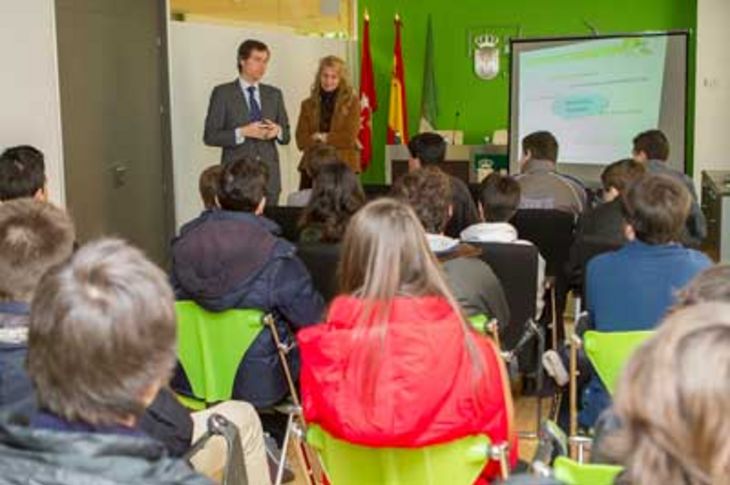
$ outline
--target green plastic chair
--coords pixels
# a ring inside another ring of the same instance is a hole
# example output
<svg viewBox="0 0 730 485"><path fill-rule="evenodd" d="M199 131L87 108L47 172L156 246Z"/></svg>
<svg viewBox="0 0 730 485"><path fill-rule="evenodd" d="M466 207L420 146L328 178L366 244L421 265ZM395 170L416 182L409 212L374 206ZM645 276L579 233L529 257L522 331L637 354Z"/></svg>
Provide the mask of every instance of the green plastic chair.
<svg viewBox="0 0 730 485"><path fill-rule="evenodd" d="M554 476L557 480L566 485L612 485L616 477L623 469L621 466L613 465L580 463L565 456L558 456L553 463L553 470Z"/></svg>
<svg viewBox="0 0 730 485"><path fill-rule="evenodd" d="M329 479L332 485L429 485L472 485L486 464L490 449L490 439L483 435L474 435L448 443L418 448L373 448L354 444L335 438L318 426L310 425L307 432L307 443L317 451Z"/></svg>
<svg viewBox="0 0 730 485"><path fill-rule="evenodd" d="M209 404L231 399L235 376L243 356L264 328L264 312L253 309L234 309L221 312L209 312L192 301L178 301L175 305L177 319L178 339L178 358L191 386L193 396L177 395L183 404L194 409L203 409Z"/></svg>
<svg viewBox="0 0 730 485"><path fill-rule="evenodd" d="M613 396L620 375L629 358L636 348L653 335L654 331L609 332L587 331L583 337L585 351L590 361L609 393Z"/></svg>

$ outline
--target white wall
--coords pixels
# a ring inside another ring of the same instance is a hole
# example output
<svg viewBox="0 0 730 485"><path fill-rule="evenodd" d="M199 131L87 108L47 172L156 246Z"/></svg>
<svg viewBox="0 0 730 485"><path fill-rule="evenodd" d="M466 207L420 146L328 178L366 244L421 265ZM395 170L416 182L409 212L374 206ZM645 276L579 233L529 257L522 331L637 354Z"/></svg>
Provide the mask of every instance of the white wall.
<svg viewBox="0 0 730 485"><path fill-rule="evenodd" d="M51 200L62 205L64 201L63 157L57 61L54 0L2 0L0 4L0 61L2 65L0 76L0 150L12 145L32 144L44 152Z"/></svg>
<svg viewBox="0 0 730 485"><path fill-rule="evenodd" d="M730 29L727 24L730 20L730 0L698 0L697 51L695 130L694 168L695 182L699 183L702 170L721 169L730 170L730 47Z"/></svg>
<svg viewBox="0 0 730 485"><path fill-rule="evenodd" d="M347 41L298 36L287 31L261 31L247 28L198 23L170 22L171 107L176 219L178 226L196 216L202 207L198 194L198 177L203 168L220 161L220 148L205 147L202 140L205 116L211 90L215 85L233 80L237 77L236 56L238 45L247 38L256 38L268 44L272 54L264 81L282 89L293 136L301 101L308 96L319 58L330 53L346 58L348 47ZM280 202L284 202L287 194L298 189L299 177L297 170L300 154L293 140L289 145L279 147L282 178L282 196Z"/></svg>

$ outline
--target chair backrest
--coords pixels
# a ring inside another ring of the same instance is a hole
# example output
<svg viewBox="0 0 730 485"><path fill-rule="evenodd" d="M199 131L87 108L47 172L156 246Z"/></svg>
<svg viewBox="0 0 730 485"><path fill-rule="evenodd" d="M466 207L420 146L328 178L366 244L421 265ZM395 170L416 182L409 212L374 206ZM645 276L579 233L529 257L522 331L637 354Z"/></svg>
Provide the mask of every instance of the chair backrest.
<svg viewBox="0 0 730 485"><path fill-rule="evenodd" d="M292 242L297 242L299 237L300 232L298 224L299 219L303 210L303 207L279 206L266 206L264 210L264 216L272 220L278 224L282 231L281 237Z"/></svg>
<svg viewBox="0 0 730 485"><path fill-rule="evenodd" d="M326 302L330 301L336 296L338 287L336 276L337 267L339 263L340 253L340 244L312 243L300 243L297 247L297 254L311 274L314 287L318 290Z"/></svg>
<svg viewBox="0 0 730 485"><path fill-rule="evenodd" d="M609 393L613 395L620 375L624 367L634 350L652 335L654 331L610 332L600 332L591 330L586 332L583 336L585 351L590 361Z"/></svg>
<svg viewBox="0 0 730 485"><path fill-rule="evenodd" d="M516 228L520 238L533 242L546 262L546 276L560 276L564 274L565 267L569 259L569 254L574 235L574 216L567 212L551 209L519 209L510 221Z"/></svg>
<svg viewBox="0 0 730 485"><path fill-rule="evenodd" d="M306 442L317 450L332 485L369 485L374 484L393 485L430 484L471 485L479 476L487 461L490 439L484 435L474 435L447 443L419 448L374 448L353 444L333 437L317 425L309 425Z"/></svg>
<svg viewBox="0 0 730 485"><path fill-rule="evenodd" d="M580 463L565 456L558 456L553 463L553 469L554 477L562 483L566 485L612 485L616 477L622 470L621 466L615 465L584 463Z"/></svg>
<svg viewBox="0 0 730 485"><path fill-rule="evenodd" d="M209 312L192 301L178 301L175 305L177 319L178 339L178 356L179 362L187 378L195 398L210 403L231 399L235 376L240 363L248 349L264 328L263 311L252 309L234 309L221 312Z"/></svg>
<svg viewBox="0 0 730 485"><path fill-rule="evenodd" d="M535 246L524 244L502 243L477 243L469 242L469 244L481 249L480 259L489 265L499 280L505 293L510 311L510 324L501 332L502 344L505 349L511 349L521 337L525 327L525 322L530 318L536 318L537 270L538 252Z"/></svg>

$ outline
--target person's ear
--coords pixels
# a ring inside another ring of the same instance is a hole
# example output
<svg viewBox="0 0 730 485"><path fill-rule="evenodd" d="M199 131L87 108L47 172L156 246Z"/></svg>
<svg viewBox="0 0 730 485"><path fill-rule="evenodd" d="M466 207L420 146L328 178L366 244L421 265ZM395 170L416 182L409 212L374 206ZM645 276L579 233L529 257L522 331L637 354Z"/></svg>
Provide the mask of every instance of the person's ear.
<svg viewBox="0 0 730 485"><path fill-rule="evenodd" d="M411 172L421 168L422 165L420 159L416 157L410 157L408 161L408 171Z"/></svg>
<svg viewBox="0 0 730 485"><path fill-rule="evenodd" d="M40 188L34 193L33 198L38 201L45 202L49 201L48 200L48 194L46 185L44 183L44 186Z"/></svg>
<svg viewBox="0 0 730 485"><path fill-rule="evenodd" d="M263 215L266 204L266 197L262 197L261 201L259 203L256 208L254 213L259 216Z"/></svg>
<svg viewBox="0 0 730 485"><path fill-rule="evenodd" d="M641 150L638 151L634 150L633 153L633 157L635 161L642 163L646 162L648 159L648 157L645 151Z"/></svg>
<svg viewBox="0 0 730 485"><path fill-rule="evenodd" d="M604 202L611 202L616 199L619 195L619 191L614 187L612 186L603 191L603 198Z"/></svg>
<svg viewBox="0 0 730 485"><path fill-rule="evenodd" d="M632 225L628 223L624 223L624 235L627 241L634 241L636 238L636 234L634 229Z"/></svg>

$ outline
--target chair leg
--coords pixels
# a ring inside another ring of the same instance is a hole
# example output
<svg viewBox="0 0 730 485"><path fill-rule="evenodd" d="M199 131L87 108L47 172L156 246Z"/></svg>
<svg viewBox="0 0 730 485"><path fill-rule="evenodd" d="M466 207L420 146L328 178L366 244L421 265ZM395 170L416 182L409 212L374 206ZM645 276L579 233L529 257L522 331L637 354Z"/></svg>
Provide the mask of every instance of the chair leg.
<svg viewBox="0 0 730 485"><path fill-rule="evenodd" d="M296 442L296 450L297 458L305 474L306 483L312 485L317 483L314 470L316 462L316 468L321 472L322 468L317 459L317 455L309 447L306 443L306 424L302 412L301 403L287 359L290 348L282 342L273 316L269 314L264 317L265 324L270 328L279 356L293 403L293 409L287 409L288 420L284 443L282 447L282 459L280 463L280 468L277 472L277 479L279 479L279 474L283 474L283 468L285 461L285 456L292 433ZM279 480L273 485L281 485ZM299 429L296 421L299 421Z"/></svg>

